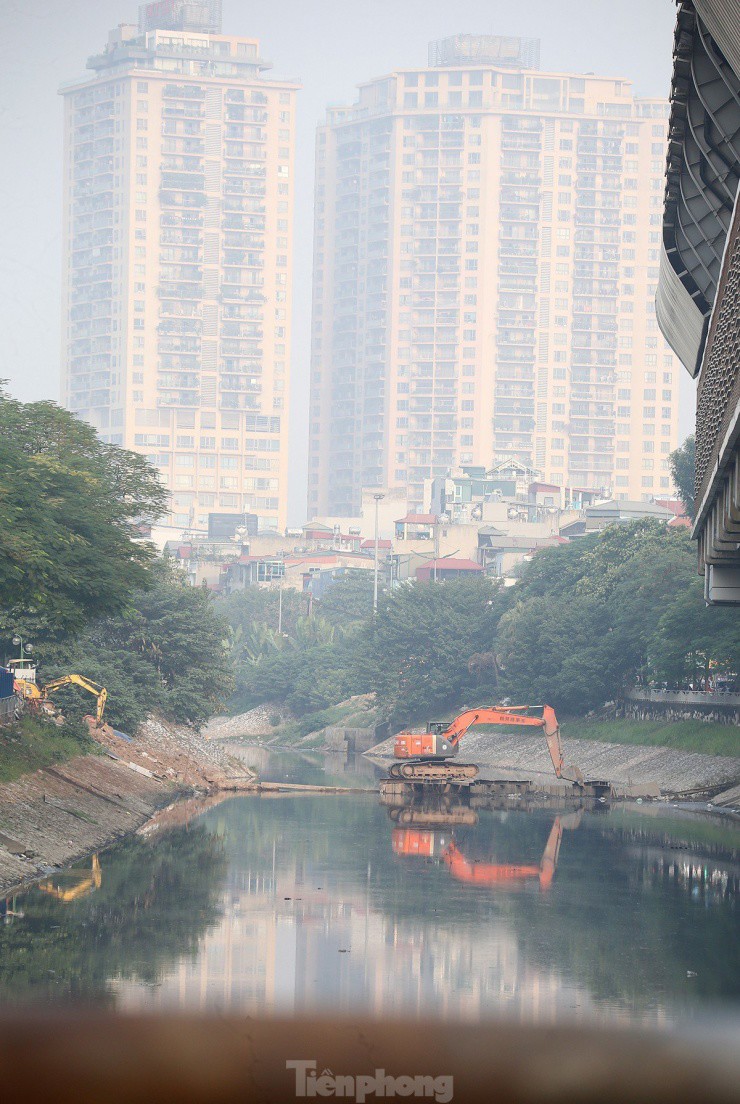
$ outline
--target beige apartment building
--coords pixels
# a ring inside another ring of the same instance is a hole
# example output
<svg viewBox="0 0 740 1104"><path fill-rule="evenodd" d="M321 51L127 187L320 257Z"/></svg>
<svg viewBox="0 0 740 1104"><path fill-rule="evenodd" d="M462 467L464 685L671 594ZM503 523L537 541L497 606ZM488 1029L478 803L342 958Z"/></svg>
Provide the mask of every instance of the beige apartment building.
<svg viewBox="0 0 740 1104"><path fill-rule="evenodd" d="M629 80L538 70L538 41L463 35L432 44L427 68L401 70L360 86L356 104L330 108L317 134L314 281L308 516L356 514L364 487L407 487L410 508L422 508L424 480L472 463L490 468L495 461L515 456L558 487L595 488L622 499L649 499L672 491L667 455L678 445L678 364L657 327L654 306L659 260L667 101L635 98Z"/></svg>
<svg viewBox="0 0 740 1104"><path fill-rule="evenodd" d="M103 52L88 61L92 76L65 85L63 402L96 428L103 439L143 453L156 465L171 493L170 525L205 530L210 514L249 515L252 527L285 527L287 498L287 418L289 390L294 141L296 82L267 79L257 40L221 35L220 0L197 3L169 0L142 6L139 26L122 25L112 32Z"/></svg>

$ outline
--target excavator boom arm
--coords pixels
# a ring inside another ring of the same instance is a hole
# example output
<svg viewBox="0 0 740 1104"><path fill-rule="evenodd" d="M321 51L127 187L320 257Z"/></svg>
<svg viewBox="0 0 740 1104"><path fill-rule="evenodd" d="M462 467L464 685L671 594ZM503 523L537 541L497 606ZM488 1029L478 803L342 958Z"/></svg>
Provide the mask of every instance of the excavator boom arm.
<svg viewBox="0 0 740 1104"><path fill-rule="evenodd" d="M108 690L84 676L72 673L60 677L44 685L41 691L41 697L45 698L50 694L66 685L76 685L96 697L97 701L96 719L98 725L102 724Z"/></svg>
<svg viewBox="0 0 740 1104"><path fill-rule="evenodd" d="M467 731L475 724L509 726L523 726L543 728L546 723L545 718L527 715L525 711L533 707L525 706L515 707L487 707L463 712L451 722L444 736L455 748ZM554 712L550 707L543 707L551 713L556 728L557 724Z"/></svg>
<svg viewBox="0 0 740 1104"><path fill-rule="evenodd" d="M565 767L560 734L560 728L553 708L548 705L540 707L521 706L501 707L488 707L464 711L453 720L442 736L456 749L465 733L476 724L518 727L534 727L543 729L556 776L580 783L584 780L577 767ZM531 716L531 709L541 709L541 716Z"/></svg>

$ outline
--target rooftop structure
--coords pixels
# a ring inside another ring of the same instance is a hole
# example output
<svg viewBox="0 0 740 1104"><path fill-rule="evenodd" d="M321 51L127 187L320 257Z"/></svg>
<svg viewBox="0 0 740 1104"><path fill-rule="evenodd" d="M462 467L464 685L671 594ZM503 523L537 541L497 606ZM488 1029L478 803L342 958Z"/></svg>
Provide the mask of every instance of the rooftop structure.
<svg viewBox="0 0 740 1104"><path fill-rule="evenodd" d="M492 35L459 34L431 42L428 49L428 63L429 67L494 65L500 68L531 69L540 69L540 40L536 38L505 37Z"/></svg>
<svg viewBox="0 0 740 1104"><path fill-rule="evenodd" d="M222 30L222 0L200 0L194 3L187 0L158 0L158 2L142 4L139 8L139 28L142 33L156 29L191 31L220 35Z"/></svg>

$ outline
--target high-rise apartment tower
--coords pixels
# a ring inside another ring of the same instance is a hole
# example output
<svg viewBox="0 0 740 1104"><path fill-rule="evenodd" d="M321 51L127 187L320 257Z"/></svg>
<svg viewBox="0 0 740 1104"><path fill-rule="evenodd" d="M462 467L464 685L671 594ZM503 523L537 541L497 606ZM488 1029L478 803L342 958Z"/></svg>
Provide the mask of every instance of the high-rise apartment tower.
<svg viewBox="0 0 740 1104"><path fill-rule="evenodd" d="M628 80L538 71L537 41L463 35L431 45L428 68L399 71L360 86L357 104L331 109L317 133L312 374L308 514L357 514L362 487L407 486L411 505L421 506L424 479L468 463L489 466L500 457L516 457L540 471L544 481L565 487L602 489L624 499L652 498L672 491L667 459L678 438L678 366L656 325L654 305L659 259L667 101L635 98Z"/></svg>
<svg viewBox="0 0 740 1104"><path fill-rule="evenodd" d="M169 0L142 7L139 27L123 25L113 32L103 53L87 62L94 76L65 85L63 402L95 426L103 439L143 452L158 466L171 492L171 524L205 529L209 513L256 514L260 527L285 526L287 491L287 413L289 386L295 82L266 79L257 41L220 34L220 0L197 3Z"/></svg>

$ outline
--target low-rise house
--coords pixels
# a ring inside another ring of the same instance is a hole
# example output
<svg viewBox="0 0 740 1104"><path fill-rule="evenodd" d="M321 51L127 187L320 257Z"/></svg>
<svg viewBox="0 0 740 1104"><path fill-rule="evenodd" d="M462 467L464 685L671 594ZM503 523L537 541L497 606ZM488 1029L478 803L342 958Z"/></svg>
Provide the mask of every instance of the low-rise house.
<svg viewBox="0 0 740 1104"><path fill-rule="evenodd" d="M428 540L434 539L435 528L438 524L439 515L432 514L410 513L395 522L395 540L398 542Z"/></svg>
<svg viewBox="0 0 740 1104"><path fill-rule="evenodd" d="M377 542L378 553L379 557L386 557L391 554L393 546L391 540L379 538ZM360 551L374 556L375 552L375 539L363 540L360 546Z"/></svg>
<svg viewBox="0 0 740 1104"><path fill-rule="evenodd" d="M599 503L587 508L585 512L587 533L597 532L611 525L627 525L636 520L649 518L667 523L673 519L674 515L673 510L654 502L610 500Z"/></svg>
<svg viewBox="0 0 740 1104"><path fill-rule="evenodd" d="M416 578L419 582L439 581L446 581L483 573L483 569L481 565L471 560L448 557L450 558L433 559L417 567L415 572Z"/></svg>
<svg viewBox="0 0 740 1104"><path fill-rule="evenodd" d="M279 557L260 557L246 554L221 567L220 589L224 594L233 593L251 586L263 586L278 585L298 591L308 590L311 577L327 572L340 573L355 570L374 570L374 558L363 554L342 551L332 552L326 551Z"/></svg>
<svg viewBox="0 0 740 1104"><path fill-rule="evenodd" d="M540 549L568 542L565 538L556 534L540 535L514 535L500 530L493 526L483 526L478 531L478 560L487 574L493 577L509 577L521 563L530 559Z"/></svg>

